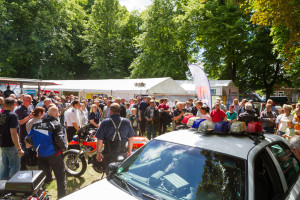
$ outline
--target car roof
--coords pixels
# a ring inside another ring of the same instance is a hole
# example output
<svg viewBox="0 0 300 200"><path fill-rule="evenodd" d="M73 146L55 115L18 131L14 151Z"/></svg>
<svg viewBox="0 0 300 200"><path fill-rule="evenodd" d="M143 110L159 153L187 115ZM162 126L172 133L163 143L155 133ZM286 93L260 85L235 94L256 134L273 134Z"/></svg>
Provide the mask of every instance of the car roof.
<svg viewBox="0 0 300 200"><path fill-rule="evenodd" d="M181 130L170 132L157 137L155 139L189 146L201 148L222 153L230 155L244 159L247 159L248 154L255 145L253 140L246 136L223 135L211 134L199 133L195 130L191 129L184 129ZM278 137L270 134L265 134L265 139L260 141L266 145L279 139Z"/></svg>

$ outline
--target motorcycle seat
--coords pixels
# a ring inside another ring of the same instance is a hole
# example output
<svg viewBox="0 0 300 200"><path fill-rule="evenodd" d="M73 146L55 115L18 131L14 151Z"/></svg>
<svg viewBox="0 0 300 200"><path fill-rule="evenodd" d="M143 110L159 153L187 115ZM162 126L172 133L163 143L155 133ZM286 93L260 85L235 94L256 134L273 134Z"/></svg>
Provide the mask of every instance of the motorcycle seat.
<svg viewBox="0 0 300 200"><path fill-rule="evenodd" d="M0 180L0 194L6 193L5 192L5 187L7 180Z"/></svg>

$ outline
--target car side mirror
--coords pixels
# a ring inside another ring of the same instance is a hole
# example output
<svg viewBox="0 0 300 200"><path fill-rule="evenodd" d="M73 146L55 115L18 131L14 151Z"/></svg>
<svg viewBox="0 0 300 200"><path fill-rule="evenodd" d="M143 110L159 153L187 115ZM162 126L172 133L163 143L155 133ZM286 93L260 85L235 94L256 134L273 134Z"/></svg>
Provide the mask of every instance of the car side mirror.
<svg viewBox="0 0 300 200"><path fill-rule="evenodd" d="M119 166L120 165L116 162L112 162L114 163L110 163L107 168L106 173L107 177L110 178L115 174L116 174Z"/></svg>

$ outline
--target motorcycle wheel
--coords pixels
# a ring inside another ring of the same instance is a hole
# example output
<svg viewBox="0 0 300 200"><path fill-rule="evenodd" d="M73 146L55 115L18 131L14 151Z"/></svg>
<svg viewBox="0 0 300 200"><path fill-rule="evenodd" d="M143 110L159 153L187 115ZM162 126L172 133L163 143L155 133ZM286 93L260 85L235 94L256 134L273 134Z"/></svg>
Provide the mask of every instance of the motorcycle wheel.
<svg viewBox="0 0 300 200"><path fill-rule="evenodd" d="M67 152L64 153L63 159L65 167L65 172L66 170L67 175L76 177L80 177L83 173L84 174L87 168L87 164L84 156L79 156L79 157L76 161L75 159L77 155L77 153L67 151Z"/></svg>

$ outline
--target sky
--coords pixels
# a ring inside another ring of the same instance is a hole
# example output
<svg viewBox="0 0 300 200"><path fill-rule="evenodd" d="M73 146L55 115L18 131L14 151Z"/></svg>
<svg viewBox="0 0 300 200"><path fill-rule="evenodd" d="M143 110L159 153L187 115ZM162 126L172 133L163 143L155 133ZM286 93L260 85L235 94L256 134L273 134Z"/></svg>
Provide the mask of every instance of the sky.
<svg viewBox="0 0 300 200"><path fill-rule="evenodd" d="M150 5L153 2L150 0L119 0L119 1L122 6L126 6L126 8L130 11L132 11L136 9L141 10L139 11L145 10L146 6Z"/></svg>

